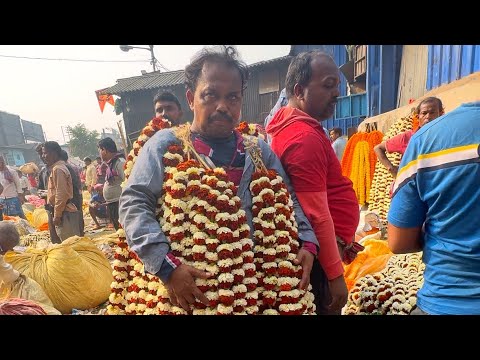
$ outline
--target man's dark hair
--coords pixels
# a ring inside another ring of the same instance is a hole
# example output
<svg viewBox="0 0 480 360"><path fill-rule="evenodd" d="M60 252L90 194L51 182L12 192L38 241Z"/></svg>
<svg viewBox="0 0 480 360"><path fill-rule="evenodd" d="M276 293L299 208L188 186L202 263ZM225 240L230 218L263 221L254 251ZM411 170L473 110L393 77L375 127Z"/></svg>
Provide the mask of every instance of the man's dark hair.
<svg viewBox="0 0 480 360"><path fill-rule="evenodd" d="M299 54L293 58L288 68L285 83L286 95L289 100L294 94L294 87L297 83L303 86L307 86L310 81L312 77L312 69L311 62L317 57L326 57L334 61L332 57L327 53L317 50L312 50L314 51L304 52Z"/></svg>
<svg viewBox="0 0 480 360"><path fill-rule="evenodd" d="M85 157L83 161L86 162L87 162L87 161L91 163L92 161L90 157Z"/></svg>
<svg viewBox="0 0 480 360"><path fill-rule="evenodd" d="M340 128L336 127L331 129L330 130L331 133L332 131L338 135L339 137L343 135L343 130Z"/></svg>
<svg viewBox="0 0 480 360"><path fill-rule="evenodd" d="M427 97L420 102L416 108L416 113L419 114L421 105L429 103L437 103L439 111L442 114L444 111L443 104L441 100L439 98L435 97Z"/></svg>
<svg viewBox="0 0 480 360"><path fill-rule="evenodd" d="M105 137L107 138L101 139L98 143L98 148L107 150L108 151L112 153L116 153L117 151L117 147L115 143L110 137Z"/></svg>
<svg viewBox="0 0 480 360"><path fill-rule="evenodd" d="M62 148L60 159L66 162L67 160L68 162L68 153L64 150Z"/></svg>
<svg viewBox="0 0 480 360"><path fill-rule="evenodd" d="M153 102L154 106L157 102L161 101L165 101L174 102L177 106L179 110L181 110L181 106L179 101L177 97L173 94L171 92L165 91L159 91L155 96Z"/></svg>
<svg viewBox="0 0 480 360"><path fill-rule="evenodd" d="M223 63L230 67L235 68L239 71L242 82L242 95L246 88L246 84L249 76L248 68L246 64L238 58L238 53L233 47L227 46L221 46L220 51L218 47L208 48L204 48L194 56L190 64L187 65L185 69L185 78L186 88L194 92L195 92L197 86L198 80L201 76L203 67L205 63Z"/></svg>
<svg viewBox="0 0 480 360"><path fill-rule="evenodd" d="M60 146L57 142L53 141L48 141L44 143L44 148L48 150L48 152L55 153L57 154L59 159L61 159L62 155L62 150Z"/></svg>

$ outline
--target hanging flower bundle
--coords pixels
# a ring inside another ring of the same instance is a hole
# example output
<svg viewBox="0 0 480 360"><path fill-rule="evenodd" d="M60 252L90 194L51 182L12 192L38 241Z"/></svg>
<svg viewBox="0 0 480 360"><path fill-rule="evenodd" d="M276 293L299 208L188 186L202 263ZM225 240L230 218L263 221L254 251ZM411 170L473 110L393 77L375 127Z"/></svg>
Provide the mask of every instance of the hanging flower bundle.
<svg viewBox="0 0 480 360"><path fill-rule="evenodd" d="M297 225L294 218L292 200L282 179L275 171L265 169L255 138L245 137L245 145L254 160L256 171L253 176L250 188L252 195L254 232L250 229L235 186L228 178L224 168L210 168L196 152L190 140L189 124L177 129L175 133L180 142L169 146L163 158L165 167L164 190L157 207L157 217L164 233L169 238L172 253L183 263L214 274L211 279L196 279L196 284L209 300L209 306L197 302L190 307L193 315L277 314L294 315L315 312L312 292L298 290L302 268L293 264L299 248ZM184 309L171 305L166 288L158 278L144 272L143 266L137 256L129 250L125 241L120 238L114 265L114 279L108 314L188 314ZM256 244L250 239L253 232Z"/></svg>
<svg viewBox="0 0 480 360"><path fill-rule="evenodd" d="M369 200L371 184L375 167L375 163L377 159L373 147L380 143L383 135L380 131L373 131L368 133L364 132L356 133L351 137L347 143L341 163L342 167L342 174L352 179L353 187L356 193L357 199L360 205L364 205Z"/></svg>
<svg viewBox="0 0 480 360"><path fill-rule="evenodd" d="M134 164L138 155L146 142L158 131L167 128L171 128L171 122L160 117L155 117L147 124L141 132L137 140L133 143L133 148L128 155L124 166L125 174L125 182L128 178L132 170Z"/></svg>
<svg viewBox="0 0 480 360"><path fill-rule="evenodd" d="M371 188L369 206L368 210L377 212L382 220L386 220L391 201L390 194L390 189L391 185L394 180L393 176L381 162L377 160ZM402 118L395 122L385 135L381 141L385 141L401 133L412 129L415 124L418 128L418 117L413 108L411 112L408 116ZM387 152L386 156L394 166L399 166L401 158L401 154L396 152L392 153Z"/></svg>

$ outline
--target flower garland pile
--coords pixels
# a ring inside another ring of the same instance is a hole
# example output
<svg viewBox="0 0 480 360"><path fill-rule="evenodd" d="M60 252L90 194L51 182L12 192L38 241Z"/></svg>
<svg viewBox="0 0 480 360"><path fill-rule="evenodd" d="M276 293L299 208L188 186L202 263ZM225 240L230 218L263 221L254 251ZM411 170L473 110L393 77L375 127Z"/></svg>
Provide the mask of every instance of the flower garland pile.
<svg viewBox="0 0 480 360"><path fill-rule="evenodd" d="M425 266L421 259L421 253L395 255L390 258L384 270L378 273L366 275L358 280L350 291L345 309L345 315L408 315L412 310L416 303L416 295L423 283L423 273Z"/></svg>
<svg viewBox="0 0 480 360"><path fill-rule="evenodd" d="M176 133L182 144L170 144L163 158L165 166L164 191L158 202L157 217L164 233L170 241L172 253L183 263L214 274L211 279L196 279L196 284L209 300L208 306L197 302L190 307L194 315L264 314L296 314L311 313L315 310L312 292L298 290L301 275L301 267L292 265L299 248L297 227L293 215L293 203L282 179L273 171L261 167L253 177L251 187L254 209L255 239L259 243L254 247L245 211L241 207L240 198L236 196L237 188L230 182L224 169L220 168L211 169L195 151L190 141L189 125L177 128ZM184 310L171 304L166 289L158 278L144 272L143 266L135 253L130 251L124 239L119 239L114 265L114 279L108 314L187 314ZM246 144L255 158L261 160L261 155L255 154L255 148L246 137ZM131 158L132 164L143 144L141 144Z"/></svg>

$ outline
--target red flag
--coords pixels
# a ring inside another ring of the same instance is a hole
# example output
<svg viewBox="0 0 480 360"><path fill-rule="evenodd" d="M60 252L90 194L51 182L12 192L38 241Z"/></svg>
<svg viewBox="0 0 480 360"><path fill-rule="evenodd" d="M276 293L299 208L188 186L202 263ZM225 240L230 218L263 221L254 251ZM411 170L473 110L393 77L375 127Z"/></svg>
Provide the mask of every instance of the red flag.
<svg viewBox="0 0 480 360"><path fill-rule="evenodd" d="M106 89L100 89L102 90L97 90L95 91L98 103L99 103L100 109L102 113L107 102L114 106L115 102L115 101L112 94L101 94L99 93Z"/></svg>

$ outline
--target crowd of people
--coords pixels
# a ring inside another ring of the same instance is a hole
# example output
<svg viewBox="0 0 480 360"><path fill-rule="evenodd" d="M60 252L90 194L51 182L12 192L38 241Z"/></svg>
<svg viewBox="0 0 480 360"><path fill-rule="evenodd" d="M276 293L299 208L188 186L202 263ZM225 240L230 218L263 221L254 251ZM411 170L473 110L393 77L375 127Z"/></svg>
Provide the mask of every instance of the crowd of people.
<svg viewBox="0 0 480 360"><path fill-rule="evenodd" d="M375 147L378 158L396 178L388 221L388 242L394 253L422 251L425 264L425 282L418 295L416 314L480 314L480 231L475 221L480 197L480 103L466 104L445 115L441 99L430 96L418 104L419 130L406 132ZM350 263L362 248L355 239L359 218L359 206L350 180L342 174L340 163L347 140L339 128L325 129L321 123L333 115L339 94L340 75L338 67L328 54L318 51L310 51L295 56L289 65L284 88L277 103L265 120L266 141L258 139L259 156L267 169L274 169L283 179L292 198L300 246L295 262L304 268L300 289L312 285L317 314L339 314L346 303L348 293L344 277L344 264ZM81 196L84 187L92 196L89 211L97 229L101 226L98 219L108 217L115 229L124 228L129 246L143 262L146 272L158 276L167 287L172 303L189 311L189 305L198 302L208 305L208 300L196 284L196 279L210 279L213 274L182 263L174 254L167 236L157 217L164 187L166 166L163 158L170 144L179 142L174 128L159 131L145 144L123 189L125 159L110 137L98 142L99 156L95 162L86 157L83 175L71 166L57 142L45 142L37 150L45 164L38 176L38 189L47 190L47 204L52 242L61 242L71 235L82 235ZM227 46L222 50L205 48L196 55L185 69L186 97L193 114L187 141L204 162L224 169L230 181L235 185L251 229L253 213L251 193L253 168L245 139L236 129L240 119L244 91L248 82L248 70L233 48ZM4 210L22 216L21 203L24 186L16 172L10 171L0 156L0 189ZM153 102L155 115L171 122L173 128L181 124L183 113L178 99L170 92L158 93ZM404 154L399 169L388 160L385 153L394 151Z"/></svg>

